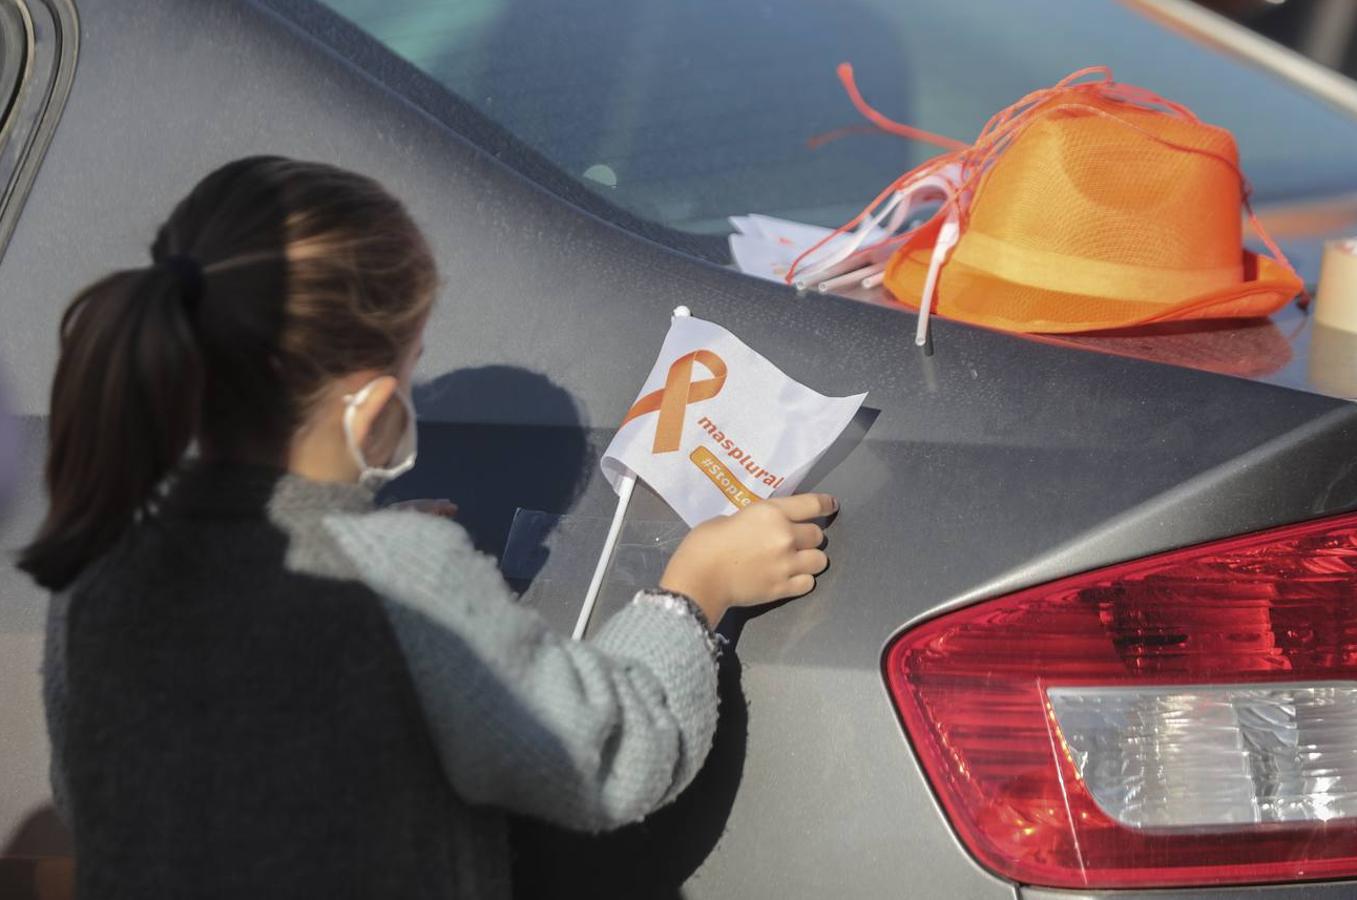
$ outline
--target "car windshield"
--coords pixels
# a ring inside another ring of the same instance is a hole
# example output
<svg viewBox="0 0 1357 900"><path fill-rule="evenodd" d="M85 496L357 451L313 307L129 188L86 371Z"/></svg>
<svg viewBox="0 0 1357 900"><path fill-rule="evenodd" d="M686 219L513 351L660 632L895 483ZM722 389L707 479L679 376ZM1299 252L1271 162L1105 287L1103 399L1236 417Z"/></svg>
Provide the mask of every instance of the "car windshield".
<svg viewBox="0 0 1357 900"><path fill-rule="evenodd" d="M758 212L823 225L838 225L856 213L893 178L939 150L865 128L834 74L837 63L850 60L867 101L894 119L960 140L971 141L989 116L1023 95L1086 65L1110 65L1117 79L1151 88L1236 133L1246 173L1261 204L1357 191L1357 121L1281 79L1194 42L1117 0L1022 0L855 0L743 3L715 0L594 0L586 5L546 0L324 0L325 4L443 85L566 173L629 214L667 228L698 235L728 233L727 216Z"/></svg>

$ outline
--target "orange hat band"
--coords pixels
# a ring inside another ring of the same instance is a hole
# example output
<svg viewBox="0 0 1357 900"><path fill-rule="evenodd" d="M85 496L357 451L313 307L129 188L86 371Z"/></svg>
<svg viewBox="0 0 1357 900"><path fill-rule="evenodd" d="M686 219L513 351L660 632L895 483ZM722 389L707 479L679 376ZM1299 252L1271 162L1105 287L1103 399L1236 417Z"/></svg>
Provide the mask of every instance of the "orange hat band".
<svg viewBox="0 0 1357 900"><path fill-rule="evenodd" d="M1106 298L1138 301L1157 296L1169 299L1240 284L1243 277L1242 262L1229 266L1188 270L1131 265L1016 245L972 229L967 232L951 254L952 261L1008 281L1033 287Z"/></svg>

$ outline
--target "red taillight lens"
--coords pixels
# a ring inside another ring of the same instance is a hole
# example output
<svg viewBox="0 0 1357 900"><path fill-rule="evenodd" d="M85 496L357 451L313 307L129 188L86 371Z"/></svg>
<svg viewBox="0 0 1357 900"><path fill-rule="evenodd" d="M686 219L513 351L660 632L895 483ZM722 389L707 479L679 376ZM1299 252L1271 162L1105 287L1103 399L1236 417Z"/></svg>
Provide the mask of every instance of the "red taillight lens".
<svg viewBox="0 0 1357 900"><path fill-rule="evenodd" d="M890 693L930 782L963 842L983 865L1017 882L1058 887L1141 887L1323 879L1357 875L1357 514L1182 550L1097 571L941 615L902 633L886 650L885 671Z"/></svg>

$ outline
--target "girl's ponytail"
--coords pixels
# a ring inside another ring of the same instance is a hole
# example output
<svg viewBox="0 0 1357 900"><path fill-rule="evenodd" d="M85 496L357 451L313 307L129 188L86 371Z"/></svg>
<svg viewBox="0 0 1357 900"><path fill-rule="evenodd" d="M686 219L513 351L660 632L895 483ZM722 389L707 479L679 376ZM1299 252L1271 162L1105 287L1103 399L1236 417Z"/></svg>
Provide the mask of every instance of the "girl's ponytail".
<svg viewBox="0 0 1357 900"><path fill-rule="evenodd" d="M53 385L46 478L50 499L49 513L33 542L21 554L19 566L47 589L60 590L69 584L89 562L110 548L133 521L153 503L158 486L185 453L197 433L204 379L203 359L195 336L193 317L201 289L200 275L195 282L191 261L177 258L149 269L115 273L84 290L65 311L60 328L61 350Z"/></svg>

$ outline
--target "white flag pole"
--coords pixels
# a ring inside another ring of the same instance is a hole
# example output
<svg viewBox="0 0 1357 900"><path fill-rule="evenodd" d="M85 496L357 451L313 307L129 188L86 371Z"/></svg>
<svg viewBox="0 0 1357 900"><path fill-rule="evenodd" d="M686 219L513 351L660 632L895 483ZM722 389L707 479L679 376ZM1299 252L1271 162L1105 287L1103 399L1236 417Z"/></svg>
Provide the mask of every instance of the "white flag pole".
<svg viewBox="0 0 1357 900"><path fill-rule="evenodd" d="M636 482L635 474L628 471L619 479L619 494L618 501L602 552L599 557L578 618L572 636L576 640L582 639L586 630L606 573L610 566Z"/></svg>
<svg viewBox="0 0 1357 900"><path fill-rule="evenodd" d="M617 505L601 552L572 635L575 640L582 639L586 631L604 579L611 563L635 486L637 476L629 470L619 480ZM673 312L674 317L684 317L692 315L686 306L679 306Z"/></svg>

